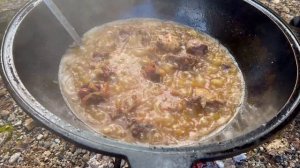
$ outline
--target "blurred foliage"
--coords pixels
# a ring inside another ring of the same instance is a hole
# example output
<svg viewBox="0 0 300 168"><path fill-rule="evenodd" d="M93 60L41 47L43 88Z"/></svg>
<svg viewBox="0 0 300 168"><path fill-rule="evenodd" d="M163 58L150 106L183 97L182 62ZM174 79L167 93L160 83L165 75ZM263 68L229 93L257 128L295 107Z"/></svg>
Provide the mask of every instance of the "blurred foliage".
<svg viewBox="0 0 300 168"><path fill-rule="evenodd" d="M7 124L7 125L0 126L0 133L7 132L11 133L13 131L14 127L11 125Z"/></svg>

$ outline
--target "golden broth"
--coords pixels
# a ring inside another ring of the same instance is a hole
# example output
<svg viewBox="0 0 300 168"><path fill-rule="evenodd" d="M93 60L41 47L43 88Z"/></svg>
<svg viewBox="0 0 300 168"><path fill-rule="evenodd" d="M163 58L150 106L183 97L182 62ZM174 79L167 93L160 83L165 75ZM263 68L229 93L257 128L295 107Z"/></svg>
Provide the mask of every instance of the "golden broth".
<svg viewBox="0 0 300 168"><path fill-rule="evenodd" d="M68 49L61 62L59 76L60 87L65 99L72 110L79 118L94 130L108 137L132 143L143 143L155 145L178 145L194 143L222 129L235 115L242 102L244 93L244 83L242 75L235 61L228 51L217 41L207 35L185 26L176 23L150 19L136 19L118 22L114 22L94 28L85 34L82 40L84 44L80 47Z"/></svg>

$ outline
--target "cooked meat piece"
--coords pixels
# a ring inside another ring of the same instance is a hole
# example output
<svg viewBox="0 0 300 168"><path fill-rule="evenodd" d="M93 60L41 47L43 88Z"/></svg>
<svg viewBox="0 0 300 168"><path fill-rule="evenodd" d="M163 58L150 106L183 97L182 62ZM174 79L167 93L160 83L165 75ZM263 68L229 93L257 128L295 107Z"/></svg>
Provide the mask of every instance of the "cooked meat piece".
<svg viewBox="0 0 300 168"><path fill-rule="evenodd" d="M145 30L138 30L136 33L137 37L138 35L140 40L141 38L141 44L145 47L149 46L151 42L151 35Z"/></svg>
<svg viewBox="0 0 300 168"><path fill-rule="evenodd" d="M168 52L176 53L180 51L181 50L181 46L180 39L176 36L173 35L169 33L168 33L164 35L159 35L158 37L158 41L156 45L158 47L159 51Z"/></svg>
<svg viewBox="0 0 300 168"><path fill-rule="evenodd" d="M79 98L81 98L81 99L91 93L97 91L99 91L101 86L100 85L99 83L90 82L90 83L83 85L80 89L78 93Z"/></svg>
<svg viewBox="0 0 300 168"><path fill-rule="evenodd" d="M126 39L128 39L132 33L130 30L131 29L121 29L119 32L119 37L122 42L126 41Z"/></svg>
<svg viewBox="0 0 300 168"><path fill-rule="evenodd" d="M186 45L186 47L187 53L198 56L202 57L203 56L207 54L208 50L208 46L203 44L201 44L201 41L194 39L189 41L188 41Z"/></svg>
<svg viewBox="0 0 300 168"><path fill-rule="evenodd" d="M133 137L140 140L146 139L149 134L151 131L153 127L154 126L143 124L134 123L131 128L131 132Z"/></svg>
<svg viewBox="0 0 300 168"><path fill-rule="evenodd" d="M110 53L115 51L117 47L116 43L112 42L108 43L103 47L105 47L105 51L107 52L111 52Z"/></svg>
<svg viewBox="0 0 300 168"><path fill-rule="evenodd" d="M113 119L113 121L118 119L122 117L124 117L124 113L121 113L118 109L117 111L113 111L110 113L109 114L109 115L111 119L112 121ZM127 118L126 116L125 118Z"/></svg>
<svg viewBox="0 0 300 168"><path fill-rule="evenodd" d="M215 112L219 110L220 109L225 106L225 103L218 100L213 100L211 101L207 101L205 106L205 110L208 112Z"/></svg>
<svg viewBox="0 0 300 168"><path fill-rule="evenodd" d="M121 101L123 100L121 100L117 103L116 104L116 111L119 113L128 113L134 111L141 103L139 99L134 95L129 99Z"/></svg>
<svg viewBox="0 0 300 168"><path fill-rule="evenodd" d="M222 70L226 71L226 72L232 67L230 65L222 64L221 66Z"/></svg>
<svg viewBox="0 0 300 168"><path fill-rule="evenodd" d="M111 115L111 119L115 122L120 125L124 128L129 128L130 126L131 124L132 126L132 121L126 116L122 113L118 113L120 114L115 115L115 117L112 117Z"/></svg>
<svg viewBox="0 0 300 168"><path fill-rule="evenodd" d="M206 99L200 96L196 96L198 97L194 97L188 100L187 101L187 106L191 107L192 108L197 108L197 109L201 108L201 109L205 108L206 104Z"/></svg>
<svg viewBox="0 0 300 168"><path fill-rule="evenodd" d="M145 46L145 47L150 45L151 39L150 37L144 36L143 35L141 42L142 45Z"/></svg>
<svg viewBox="0 0 300 168"><path fill-rule="evenodd" d="M92 91L96 92L94 91L99 91L100 90L102 86L101 87L101 83L97 82L91 82L87 85L89 89L90 88Z"/></svg>
<svg viewBox="0 0 300 168"><path fill-rule="evenodd" d="M102 84L94 82L89 82L91 83L82 86L78 93L78 95L81 100L81 101L84 105L97 104L106 99L109 95L109 91L108 84L106 83Z"/></svg>
<svg viewBox="0 0 300 168"><path fill-rule="evenodd" d="M83 87L79 90L78 95L80 99L81 99L92 92L91 89L84 87Z"/></svg>
<svg viewBox="0 0 300 168"><path fill-rule="evenodd" d="M178 65L178 69L184 71L190 70L193 69L193 68L199 61L195 56L187 54L180 54L176 55L172 54L170 54L165 57L165 58L167 61L174 62Z"/></svg>
<svg viewBox="0 0 300 168"><path fill-rule="evenodd" d="M225 103L218 100L207 100L206 98L199 96L192 98L188 100L187 101L187 105L192 108L200 109L204 109L207 112L215 112L219 110L220 109L225 106Z"/></svg>
<svg viewBox="0 0 300 168"><path fill-rule="evenodd" d="M100 68L95 70L96 72L96 74L97 78L98 78L103 81L108 81L110 79L111 75L115 74L114 73L108 65L105 65Z"/></svg>
<svg viewBox="0 0 300 168"><path fill-rule="evenodd" d="M141 72L144 77L145 78L152 81L152 82L156 82L156 83L160 82L160 77L161 77L159 73L158 73L156 69L158 68L156 67L155 63L148 63L150 64L145 64L147 65L143 66Z"/></svg>
<svg viewBox="0 0 300 168"><path fill-rule="evenodd" d="M92 56L95 61L101 61L108 58L110 55L110 53L108 52L94 52Z"/></svg>
<svg viewBox="0 0 300 168"><path fill-rule="evenodd" d="M110 93L109 95L109 84L107 83L103 83L101 86L101 92L102 92L104 97L106 98L109 97Z"/></svg>
<svg viewBox="0 0 300 168"><path fill-rule="evenodd" d="M91 93L81 99L82 103L85 105L97 104L104 100L104 96L102 92L94 92L92 93Z"/></svg>

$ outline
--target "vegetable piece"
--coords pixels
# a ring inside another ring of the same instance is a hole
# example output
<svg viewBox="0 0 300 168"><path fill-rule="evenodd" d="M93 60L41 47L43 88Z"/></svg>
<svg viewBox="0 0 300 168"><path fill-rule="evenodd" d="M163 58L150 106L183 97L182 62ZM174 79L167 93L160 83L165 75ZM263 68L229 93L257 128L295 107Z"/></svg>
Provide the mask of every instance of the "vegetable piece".
<svg viewBox="0 0 300 168"><path fill-rule="evenodd" d="M211 84L216 87L220 87L224 86L225 83L224 80L220 79L221 78L216 78L211 80Z"/></svg>
<svg viewBox="0 0 300 168"><path fill-rule="evenodd" d="M206 81L201 75L197 75L197 76L192 82L192 86L195 87L204 87L206 83Z"/></svg>

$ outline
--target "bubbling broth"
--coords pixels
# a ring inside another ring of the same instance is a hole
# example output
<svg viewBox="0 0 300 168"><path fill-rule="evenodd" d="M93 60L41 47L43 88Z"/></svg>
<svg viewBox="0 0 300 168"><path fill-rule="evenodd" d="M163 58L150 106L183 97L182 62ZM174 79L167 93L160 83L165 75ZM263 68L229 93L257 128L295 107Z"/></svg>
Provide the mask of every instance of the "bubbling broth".
<svg viewBox="0 0 300 168"><path fill-rule="evenodd" d="M134 19L109 23L92 29L83 36L81 47L69 48L63 57L60 65L59 76L60 87L65 100L76 116L94 130L107 137L131 143L139 143L155 145L178 145L198 143L203 139L221 130L236 114L243 100L244 92L244 81L240 70L237 64L225 47L211 37L186 26L173 22L150 19Z"/></svg>

